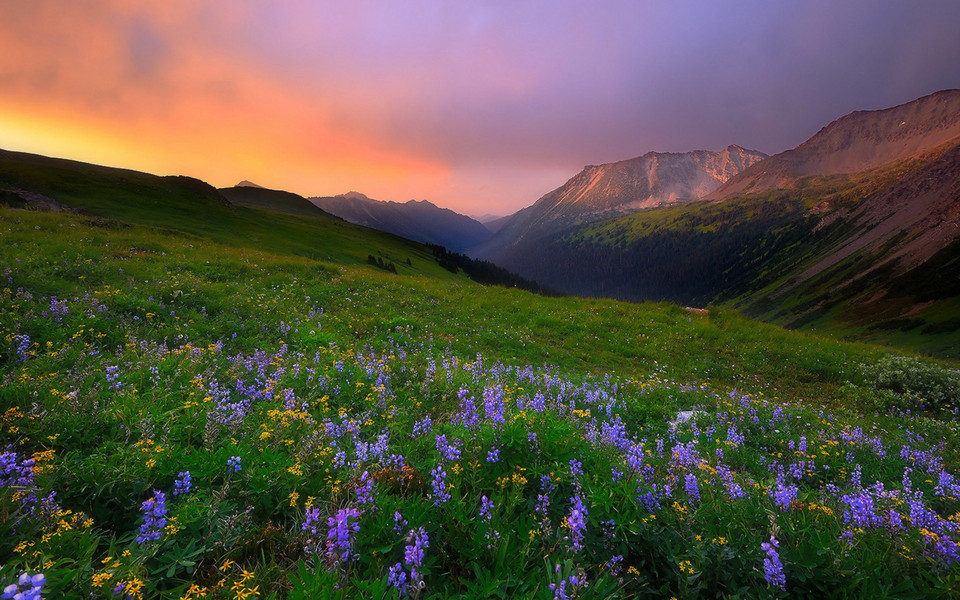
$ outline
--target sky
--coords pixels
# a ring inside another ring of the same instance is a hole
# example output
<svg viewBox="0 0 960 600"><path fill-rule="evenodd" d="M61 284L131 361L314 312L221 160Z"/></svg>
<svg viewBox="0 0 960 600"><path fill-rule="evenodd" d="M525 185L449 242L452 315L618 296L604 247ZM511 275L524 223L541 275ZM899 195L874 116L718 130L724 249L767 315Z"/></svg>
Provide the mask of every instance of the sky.
<svg viewBox="0 0 960 600"><path fill-rule="evenodd" d="M166 0L148 3L132 0L0 0L0 147L166 174L189 174L223 188L244 180L313 197L356 190L383 201L427 200L466 214L508 214L531 204L588 165L627 159L652 151L720 150L733 143L772 154L794 147L847 112L890 107L942 89L960 87L960 3L955 0L731 0L378 0Z"/></svg>

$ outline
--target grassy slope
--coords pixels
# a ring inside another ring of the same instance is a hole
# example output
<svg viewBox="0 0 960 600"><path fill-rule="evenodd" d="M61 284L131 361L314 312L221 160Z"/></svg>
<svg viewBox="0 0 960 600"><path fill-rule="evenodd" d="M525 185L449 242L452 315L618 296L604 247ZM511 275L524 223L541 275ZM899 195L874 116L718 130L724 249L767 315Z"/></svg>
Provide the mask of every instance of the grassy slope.
<svg viewBox="0 0 960 600"><path fill-rule="evenodd" d="M307 219L280 212L230 205L216 189L201 181L185 177L159 177L148 174L26 154L0 151L0 187L27 190L48 196L72 208L125 223L151 226L162 230L241 247L259 248L275 253L302 256L350 265L364 264L370 254L395 263L401 272L445 277L450 274L437 266L430 252L421 245L389 234L350 224L317 210L317 218Z"/></svg>

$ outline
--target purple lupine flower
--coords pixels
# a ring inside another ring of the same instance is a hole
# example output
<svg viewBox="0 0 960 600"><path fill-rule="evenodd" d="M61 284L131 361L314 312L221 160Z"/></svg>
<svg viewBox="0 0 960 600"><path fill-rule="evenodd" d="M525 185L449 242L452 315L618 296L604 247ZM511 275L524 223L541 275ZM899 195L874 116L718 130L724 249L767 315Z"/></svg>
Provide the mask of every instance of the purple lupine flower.
<svg viewBox="0 0 960 600"><path fill-rule="evenodd" d="M184 495L190 492L192 485L192 479L190 471L185 471L178 474L178 478L175 482L175 485L173 493L174 496Z"/></svg>
<svg viewBox="0 0 960 600"><path fill-rule="evenodd" d="M417 438L428 433L432 432L432 421L429 415L415 423L411 434L411 438Z"/></svg>
<svg viewBox="0 0 960 600"><path fill-rule="evenodd" d="M231 456L227 462L227 468L228 472L241 472L242 468L241 459L239 456Z"/></svg>
<svg viewBox="0 0 960 600"><path fill-rule="evenodd" d="M432 491L431 496L434 500L434 505L438 506L447 502L451 497L446 488L446 473L440 465L431 471L431 476L433 477L432 486Z"/></svg>
<svg viewBox="0 0 960 600"><path fill-rule="evenodd" d="M761 548L766 554L764 561L764 572L765 580L770 584L782 590L785 590L786 579L782 564L777 550L779 544L775 537L771 535L769 543L765 542L761 544Z"/></svg>
<svg viewBox="0 0 960 600"><path fill-rule="evenodd" d="M349 562L353 543L353 537L360 529L358 520L360 516L359 510L352 508L340 509L336 514L328 519L329 532L327 538L327 556L332 564Z"/></svg>
<svg viewBox="0 0 960 600"><path fill-rule="evenodd" d="M739 446L744 444L745 439L744 435L738 432L734 425L731 425L728 430L727 435L727 441L734 445Z"/></svg>
<svg viewBox="0 0 960 600"><path fill-rule="evenodd" d="M844 511L842 515L845 523L849 524L853 524L857 527L866 528L878 525L883 521L875 515L874 503L874 499L868 491L858 491L860 492L844 495L839 499L848 505L849 509Z"/></svg>
<svg viewBox="0 0 960 600"><path fill-rule="evenodd" d="M320 521L320 508L307 508L304 522L302 526L302 531L308 531L313 535L318 535L317 525Z"/></svg>
<svg viewBox="0 0 960 600"><path fill-rule="evenodd" d="M487 456L486 461L490 463L495 463L499 461L499 449L493 446L488 452Z"/></svg>
<svg viewBox="0 0 960 600"><path fill-rule="evenodd" d="M781 474L777 479L777 485L768 492L774 502L781 510L785 511L789 509L791 502L798 496L798 486L791 484L787 486Z"/></svg>
<svg viewBox="0 0 960 600"><path fill-rule="evenodd" d="M548 517L548 511L550 503L550 495L555 488L549 475L545 475L541 477L541 492L537 497L537 503L534 509L535 513L540 514L541 520L545 521Z"/></svg>
<svg viewBox="0 0 960 600"><path fill-rule="evenodd" d="M688 502L691 506L700 502L700 492L697 477L692 473L688 473L685 477L685 488L689 498Z"/></svg>
<svg viewBox="0 0 960 600"><path fill-rule="evenodd" d="M370 504L374 503L374 480L369 475L367 471L363 471L360 481L360 484L357 488L357 500L359 505Z"/></svg>
<svg viewBox="0 0 960 600"><path fill-rule="evenodd" d="M437 452L438 452L443 460L454 461L458 460L461 455L460 449L458 444L449 444L445 435L441 434L435 438Z"/></svg>
<svg viewBox="0 0 960 600"><path fill-rule="evenodd" d="M583 474L582 464L579 460L575 459L571 459L569 462L571 477L576 480Z"/></svg>
<svg viewBox="0 0 960 600"><path fill-rule="evenodd" d="M587 581L584 573L582 572L578 575L572 575L567 579L561 580L559 584L550 584L549 589L554 592L554 600L569 600L573 597L576 597L579 590L586 585ZM566 589L568 584L571 585L569 595Z"/></svg>
<svg viewBox="0 0 960 600"><path fill-rule="evenodd" d="M422 527L410 531L407 538L408 543L405 547L404 558L404 562L410 569L410 583L419 587L422 585L423 578L422 567L425 551L429 545L429 538L424 528Z"/></svg>
<svg viewBox="0 0 960 600"><path fill-rule="evenodd" d="M543 413L546 408L546 402L545 398L542 393L538 391L535 395L533 399L530 403L531 408L537 413Z"/></svg>
<svg viewBox="0 0 960 600"><path fill-rule="evenodd" d="M850 475L850 484L852 488L858 490L862 488L861 481L861 467L858 463L854 468Z"/></svg>
<svg viewBox="0 0 960 600"><path fill-rule="evenodd" d="M604 565L615 577L619 576L622 569L623 558L624 559L623 555L615 555L608 560Z"/></svg>
<svg viewBox="0 0 960 600"><path fill-rule="evenodd" d="M0 487L6 487L29 488L33 487L34 483L33 459L26 459L21 462L17 453L10 451L0 453Z"/></svg>
<svg viewBox="0 0 960 600"><path fill-rule="evenodd" d="M31 338L25 334L20 334L15 337L17 344L16 352L17 352L19 362L25 362L28 358L28 351L32 344Z"/></svg>
<svg viewBox="0 0 960 600"><path fill-rule="evenodd" d="M475 403L473 398L466 389L461 388L458 393L458 397L461 403L461 410L458 419L467 429L473 429L478 426L480 417L476 409Z"/></svg>
<svg viewBox="0 0 960 600"><path fill-rule="evenodd" d="M502 425L505 421L504 411L505 409L503 394L503 390L498 387L489 387L484 390L484 409L486 418L496 425Z"/></svg>
<svg viewBox="0 0 960 600"><path fill-rule="evenodd" d="M107 382L110 383L109 389L114 390L119 390L123 387L124 383L119 380L120 375L118 366L114 365L110 366L107 366L105 370L105 377Z"/></svg>
<svg viewBox="0 0 960 600"><path fill-rule="evenodd" d="M142 503L141 510L144 516L144 523L141 525L139 534L136 539L138 544L142 544L159 539L167 522L166 516L167 512L164 493L160 491L154 491L154 496L146 500Z"/></svg>
<svg viewBox="0 0 960 600"><path fill-rule="evenodd" d="M578 494L572 498L572 504L570 513L567 518L567 524L570 530L570 536L571 546L574 553L579 552L583 547L583 541L586 529L586 519L588 512L581 498Z"/></svg>
<svg viewBox="0 0 960 600"><path fill-rule="evenodd" d="M390 567L388 575L388 586L396 587L401 597L405 596L407 587L407 574L403 567L402 563L398 562Z"/></svg>
<svg viewBox="0 0 960 600"><path fill-rule="evenodd" d="M25 600L41 600L42 596L42 588L46 581L45 574L39 573L32 576L24 571L19 577L16 583L11 584L5 587L0 598L6 599Z"/></svg>
<svg viewBox="0 0 960 600"><path fill-rule="evenodd" d="M494 505L493 501L488 499L484 494L481 498L481 507L479 515L484 522L489 522L492 518L492 510L494 509Z"/></svg>
<svg viewBox="0 0 960 600"><path fill-rule="evenodd" d="M721 481L724 485L728 494L731 498L736 499L744 498L747 495L740 485L735 482L732 471L726 467L718 464L717 471Z"/></svg>
<svg viewBox="0 0 960 600"><path fill-rule="evenodd" d="M399 533L408 525L408 521L404 518L399 511L395 511L394 518L394 523L395 523L393 528L394 532Z"/></svg>

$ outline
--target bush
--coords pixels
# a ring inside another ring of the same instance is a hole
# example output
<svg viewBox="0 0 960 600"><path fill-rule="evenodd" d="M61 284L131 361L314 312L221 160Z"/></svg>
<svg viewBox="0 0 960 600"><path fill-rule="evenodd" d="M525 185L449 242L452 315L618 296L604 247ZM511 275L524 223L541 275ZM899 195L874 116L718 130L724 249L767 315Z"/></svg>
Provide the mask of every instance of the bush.
<svg viewBox="0 0 960 600"><path fill-rule="evenodd" d="M950 408L960 404L960 371L925 362L920 359L900 356L887 356L875 364L863 366L867 382L878 389L891 391L897 394L920 399L927 409L939 409Z"/></svg>

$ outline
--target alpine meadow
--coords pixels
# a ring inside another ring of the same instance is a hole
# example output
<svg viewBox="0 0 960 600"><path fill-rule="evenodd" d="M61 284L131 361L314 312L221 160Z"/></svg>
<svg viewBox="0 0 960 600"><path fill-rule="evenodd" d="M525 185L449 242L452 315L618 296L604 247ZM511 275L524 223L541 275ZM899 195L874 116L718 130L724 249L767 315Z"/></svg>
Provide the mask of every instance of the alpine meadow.
<svg viewBox="0 0 960 600"><path fill-rule="evenodd" d="M960 598L960 27L957 0L737 1L566 0L351 2L32 0L0 6L0 600L946 600Z"/></svg>

